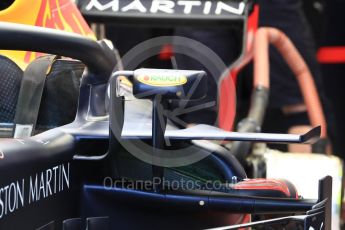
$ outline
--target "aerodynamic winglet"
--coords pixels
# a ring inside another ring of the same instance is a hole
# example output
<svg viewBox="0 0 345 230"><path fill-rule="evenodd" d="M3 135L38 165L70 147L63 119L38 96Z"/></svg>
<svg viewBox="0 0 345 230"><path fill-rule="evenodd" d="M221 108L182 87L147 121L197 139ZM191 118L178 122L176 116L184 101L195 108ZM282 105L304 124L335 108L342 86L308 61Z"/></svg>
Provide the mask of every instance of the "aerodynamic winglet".
<svg viewBox="0 0 345 230"><path fill-rule="evenodd" d="M192 127L184 129L176 130L165 130L165 138L172 140L215 140L238 141L251 141L256 142L279 143L313 143L320 137L321 131L321 127L316 127L312 129L308 132L304 134L300 135L294 134L285 134L263 133L247 133L231 132L225 131L216 127L208 125L197 125ZM127 125L125 125L122 134L122 138L127 139L151 139L152 137L151 131L150 127L143 128L131 126L131 128Z"/></svg>
<svg viewBox="0 0 345 230"><path fill-rule="evenodd" d="M301 143L313 144L314 143L320 138L321 132L321 126L316 126L318 127L315 127L306 133L302 135L301 136Z"/></svg>

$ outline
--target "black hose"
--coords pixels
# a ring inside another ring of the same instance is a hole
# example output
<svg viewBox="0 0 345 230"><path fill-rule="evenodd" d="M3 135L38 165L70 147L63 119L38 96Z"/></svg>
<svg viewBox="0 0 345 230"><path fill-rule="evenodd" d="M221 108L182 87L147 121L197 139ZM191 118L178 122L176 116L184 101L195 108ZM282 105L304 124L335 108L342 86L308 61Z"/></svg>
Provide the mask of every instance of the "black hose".
<svg viewBox="0 0 345 230"><path fill-rule="evenodd" d="M242 133L247 132L260 132L261 128L265 115L266 110L268 103L269 93L269 89L262 87L256 87L253 92L251 99L251 103L249 112L247 117L240 122L237 127L237 131ZM252 142L242 142L236 141L232 143L231 151L242 164L245 164L246 158L250 153L250 149L252 145Z"/></svg>

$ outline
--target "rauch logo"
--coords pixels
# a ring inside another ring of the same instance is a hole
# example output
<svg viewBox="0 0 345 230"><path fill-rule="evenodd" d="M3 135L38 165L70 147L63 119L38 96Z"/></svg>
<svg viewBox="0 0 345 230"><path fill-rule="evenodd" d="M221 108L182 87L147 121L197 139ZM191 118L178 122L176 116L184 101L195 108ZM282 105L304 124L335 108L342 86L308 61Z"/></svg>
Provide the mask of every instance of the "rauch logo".
<svg viewBox="0 0 345 230"><path fill-rule="evenodd" d="M137 77L138 81L144 84L148 85L161 87L168 86L173 86L184 85L187 81L187 80L186 76L180 75L182 76L172 76L164 75L166 76L160 75L142 75Z"/></svg>

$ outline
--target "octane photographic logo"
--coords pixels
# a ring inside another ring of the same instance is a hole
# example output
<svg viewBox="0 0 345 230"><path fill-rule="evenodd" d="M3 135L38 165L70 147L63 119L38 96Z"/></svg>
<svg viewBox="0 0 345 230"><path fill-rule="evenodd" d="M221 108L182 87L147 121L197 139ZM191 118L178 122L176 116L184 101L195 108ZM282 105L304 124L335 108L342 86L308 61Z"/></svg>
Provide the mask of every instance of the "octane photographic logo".
<svg viewBox="0 0 345 230"><path fill-rule="evenodd" d="M171 140L165 138L165 144L167 148L154 152L152 146L145 141L131 139L124 140L120 137L123 130L139 134L143 132L152 131L152 102L148 100L139 100L131 96L124 97L124 103L119 103L118 106L114 107L116 115L120 114L124 114L123 118L120 116L115 119L111 119L110 126L113 134L127 151L137 158L147 163L163 167L177 167L186 166L197 162L207 157L211 152L204 149L216 144L204 140L192 141L192 144L176 149L169 148L171 145ZM224 78L230 76L225 63L210 48L199 42L188 38L176 36L163 36L147 40L139 44L133 48L123 56L122 61L125 70L134 70L140 68L143 62L152 57L160 54L162 47L167 44L173 44L173 50L174 54L186 56L199 62L202 70L206 70L218 85L218 93L220 88L220 83ZM163 122L165 116L168 120L168 129L176 129L172 122L184 128L189 128L192 124L185 123L179 116L193 112L197 112L203 109L212 109L216 110L218 107L217 99L205 101L192 106L188 105L188 101L182 100L177 102L178 106L171 109L166 109L162 106L158 106L159 121ZM162 84L184 84L187 80L183 74L173 76L157 74L153 75L143 73L139 78L146 84L162 86ZM230 88L233 97L228 100L236 101L235 85L231 82ZM193 85L186 94L186 98L189 98L198 87ZM119 85L111 89L117 92L111 95L118 95ZM194 145L203 146L198 148ZM228 119L232 119L231 114ZM197 85L200 82L196 81ZM124 119L124 124L121 123ZM173 55L172 59L175 60Z"/></svg>

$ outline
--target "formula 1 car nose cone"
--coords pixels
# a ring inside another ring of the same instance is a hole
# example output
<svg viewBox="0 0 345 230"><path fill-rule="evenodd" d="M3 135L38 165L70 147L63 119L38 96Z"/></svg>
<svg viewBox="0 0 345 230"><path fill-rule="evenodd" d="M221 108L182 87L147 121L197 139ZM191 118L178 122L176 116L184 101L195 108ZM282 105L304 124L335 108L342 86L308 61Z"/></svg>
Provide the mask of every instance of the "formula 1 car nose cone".
<svg viewBox="0 0 345 230"><path fill-rule="evenodd" d="M200 99L206 96L207 88L206 73L203 71L170 70L168 69L140 69L135 71L134 70L133 83L133 93L136 98L145 99L152 99L157 95L161 95L166 99L170 99L193 100Z"/></svg>

